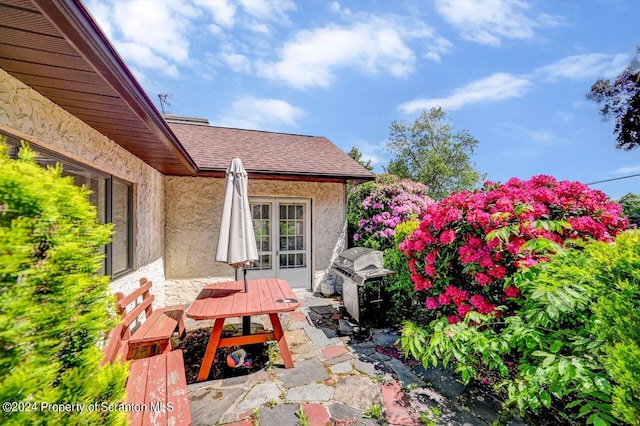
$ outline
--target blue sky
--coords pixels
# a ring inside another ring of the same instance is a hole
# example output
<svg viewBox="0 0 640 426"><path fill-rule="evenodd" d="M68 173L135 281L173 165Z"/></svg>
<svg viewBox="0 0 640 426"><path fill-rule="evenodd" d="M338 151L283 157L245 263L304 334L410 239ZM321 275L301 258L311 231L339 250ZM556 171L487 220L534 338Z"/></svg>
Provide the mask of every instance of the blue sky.
<svg viewBox="0 0 640 426"><path fill-rule="evenodd" d="M342 1L236 0L154 0L126 1L86 0L85 4L155 104L161 92L171 95L169 111L175 115L205 117L214 125L320 136L325 136L345 151L356 146L380 173L393 155L385 150L390 125L394 120L413 122L422 109L438 105L444 109L454 131L467 130L479 143L474 160L477 168L493 181L543 174L587 183L640 173L640 151L615 150L614 122L602 122L596 104L584 98L595 79L614 77L628 65L640 40L640 0L426 0ZM592 186L616 199L628 192L640 193L640 176Z"/></svg>

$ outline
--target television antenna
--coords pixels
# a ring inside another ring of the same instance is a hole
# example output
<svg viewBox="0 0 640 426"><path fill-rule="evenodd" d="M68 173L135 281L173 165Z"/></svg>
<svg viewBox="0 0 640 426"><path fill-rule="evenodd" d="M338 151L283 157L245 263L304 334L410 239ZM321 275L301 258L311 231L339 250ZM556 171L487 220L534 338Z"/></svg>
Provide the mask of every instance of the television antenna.
<svg viewBox="0 0 640 426"><path fill-rule="evenodd" d="M169 109L165 110L165 106L170 108L171 104L171 101L172 95L167 93L161 93L157 95L159 96L161 110L163 115L170 112Z"/></svg>

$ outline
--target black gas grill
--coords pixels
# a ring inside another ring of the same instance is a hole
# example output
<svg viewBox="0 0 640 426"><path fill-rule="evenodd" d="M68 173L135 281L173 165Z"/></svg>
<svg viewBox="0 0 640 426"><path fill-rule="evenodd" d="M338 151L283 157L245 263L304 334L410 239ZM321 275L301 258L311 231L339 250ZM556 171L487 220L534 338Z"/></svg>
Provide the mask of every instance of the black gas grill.
<svg viewBox="0 0 640 426"><path fill-rule="evenodd" d="M363 289L366 282L376 280L380 286L384 277L394 274L394 272L383 267L383 255L381 251L371 249L362 247L355 247L342 252L332 266L333 271L337 274L337 280L342 280L342 293L344 308L351 316L355 320L359 323L361 322L362 303L371 303L380 302L380 297L376 300L366 300L363 293Z"/></svg>

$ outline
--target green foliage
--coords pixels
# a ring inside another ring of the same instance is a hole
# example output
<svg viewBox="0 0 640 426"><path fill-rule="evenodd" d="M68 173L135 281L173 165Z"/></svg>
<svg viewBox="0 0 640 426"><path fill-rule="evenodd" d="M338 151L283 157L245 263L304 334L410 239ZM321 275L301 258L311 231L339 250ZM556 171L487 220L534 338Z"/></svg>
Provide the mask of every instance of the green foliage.
<svg viewBox="0 0 640 426"><path fill-rule="evenodd" d="M467 131L452 133L451 125L447 121L445 112L439 107L434 107L428 111L424 110L413 123L393 122L390 127L390 135L387 145L387 150L395 156L387 168L387 172L401 177L425 184L429 189L429 195L436 200L441 200L452 192L466 189L470 190L475 188L485 179L485 175L478 172L472 160L478 141L471 136Z"/></svg>
<svg viewBox="0 0 640 426"><path fill-rule="evenodd" d="M601 360L613 380L613 405L614 413L627 422L633 424L640 424L640 231L626 233L617 238L614 246L593 248L590 252L594 259L594 266L590 272L594 274L594 280L598 290L599 297L592 309L595 315L594 328L597 337L605 343L604 354Z"/></svg>
<svg viewBox="0 0 640 426"><path fill-rule="evenodd" d="M370 159L368 160L363 160L362 158L362 154L356 147L352 147L350 151L347 154L361 165L367 170L371 172L373 172L374 168Z"/></svg>
<svg viewBox="0 0 640 426"><path fill-rule="evenodd" d="M623 214L628 218L630 223L635 225L636 227L640 226L640 195L631 193L629 193L620 198L618 202L623 208Z"/></svg>
<svg viewBox="0 0 640 426"><path fill-rule="evenodd" d="M425 297L422 293L415 290L414 285L411 279L411 274L408 266L409 258L397 248L399 244L419 226L419 220L411 220L398 224L395 229L395 245L385 251L383 259L385 268L392 270L395 274L386 278L383 289L387 303L384 310L387 321L390 325L399 325L406 320L415 321L422 324L425 320L424 317L427 312L421 308L424 304Z"/></svg>
<svg viewBox="0 0 640 426"><path fill-rule="evenodd" d="M405 323L401 341L404 351L422 362L425 366L441 364L453 367L465 382L480 380L493 384L505 400L504 406L516 408L523 416L539 414L563 424L617 424L620 420L636 425L640 420L640 303L640 232L629 231L619 235L612 244L600 242L562 251L548 262L517 273L511 278L512 284L519 288L524 297L518 311L502 320L472 312L458 324L449 324L443 319L435 320L425 329L411 322Z"/></svg>
<svg viewBox="0 0 640 426"><path fill-rule="evenodd" d="M123 424L127 414L118 412L87 411L88 404L121 402L124 397L124 385L127 373L125 366L119 364L98 368L103 353L97 346L114 323L107 313L113 302L109 289L109 278L96 275L101 266L102 251L111 234L111 227L98 224L96 210L88 201L88 190L75 186L70 178L62 178L60 168L43 168L35 163L33 154L25 145L18 160L9 159L4 142L0 141L0 296L0 402L28 403L37 410L0 412L0 424ZM77 404L85 408L84 413L44 411L40 403L59 404Z"/></svg>
<svg viewBox="0 0 640 426"><path fill-rule="evenodd" d="M370 407L363 412L363 417L369 419L381 419L383 416L383 407L379 404L372 404Z"/></svg>
<svg viewBox="0 0 640 426"><path fill-rule="evenodd" d="M308 426L310 425L310 421L309 417L305 412L302 405L301 404L295 414L297 419L297 424L300 426Z"/></svg>

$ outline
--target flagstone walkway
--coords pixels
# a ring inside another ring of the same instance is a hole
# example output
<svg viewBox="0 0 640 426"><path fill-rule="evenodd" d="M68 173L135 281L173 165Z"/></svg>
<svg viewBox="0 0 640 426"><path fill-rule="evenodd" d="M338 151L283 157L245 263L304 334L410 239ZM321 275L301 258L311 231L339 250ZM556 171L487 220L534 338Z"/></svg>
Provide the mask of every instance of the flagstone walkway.
<svg viewBox="0 0 640 426"><path fill-rule="evenodd" d="M363 425L418 426L423 424L440 425L489 425L498 419L499 404L492 399L466 388L446 371L439 369L427 369L402 361L394 344L399 336L390 330L372 330L365 340L338 336L330 330L315 327L318 313L337 305L337 300L315 296L309 292L296 292L302 303L299 311L281 315L286 336L295 365L293 369L284 369L279 359L273 367L245 375L226 379L214 380L188 385L193 425L264 426L293 426L298 424L313 426L340 425ZM187 328L197 326L195 322L188 322ZM513 421L511 425L525 425Z"/></svg>

